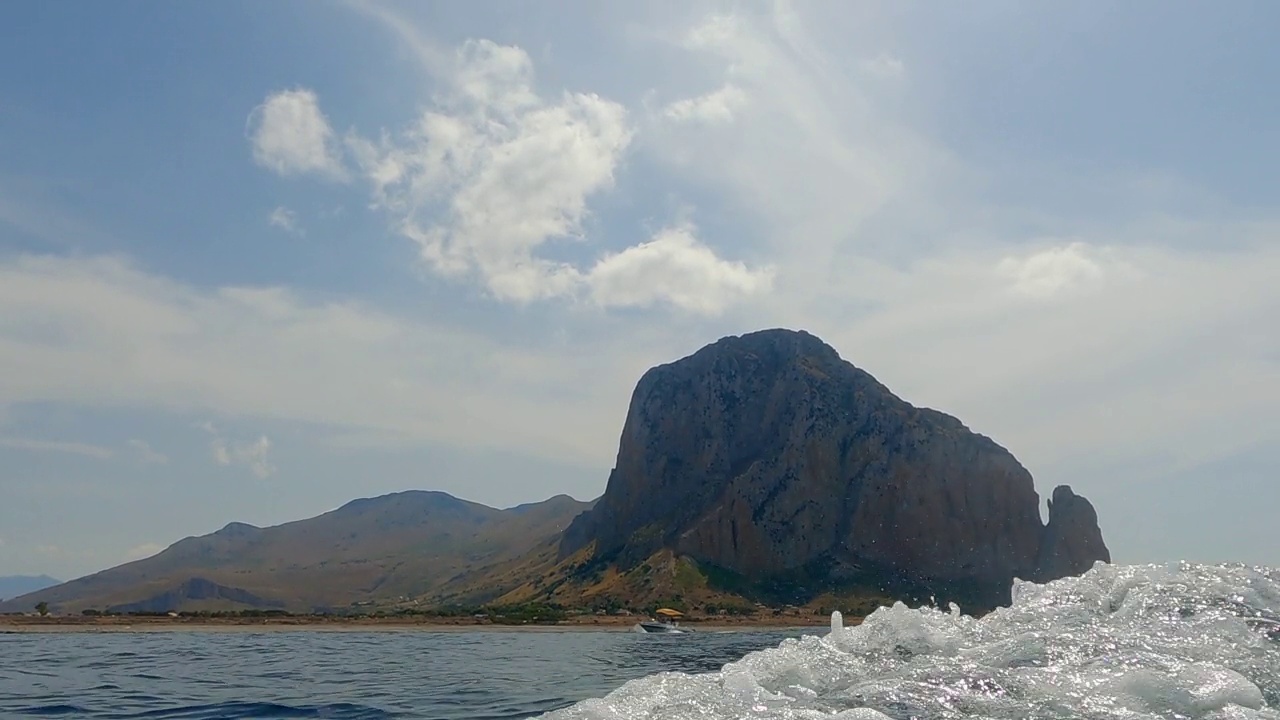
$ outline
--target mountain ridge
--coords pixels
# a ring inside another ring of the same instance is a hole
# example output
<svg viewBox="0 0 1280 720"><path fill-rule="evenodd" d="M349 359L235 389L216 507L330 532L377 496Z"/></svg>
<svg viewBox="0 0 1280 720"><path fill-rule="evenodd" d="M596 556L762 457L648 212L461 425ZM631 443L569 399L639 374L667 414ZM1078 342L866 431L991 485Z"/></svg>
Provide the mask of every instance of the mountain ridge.
<svg viewBox="0 0 1280 720"><path fill-rule="evenodd" d="M299 612L334 611L383 600L424 596L446 585L458 574L475 573L524 554L530 545L557 535L570 518L590 505L564 495L501 510L436 491L412 490L353 500L318 516L262 528L234 521L207 535L184 537L157 554L0 603L0 612L25 612L42 600L57 612L78 612L86 609L127 611L263 608L281 608Z"/></svg>

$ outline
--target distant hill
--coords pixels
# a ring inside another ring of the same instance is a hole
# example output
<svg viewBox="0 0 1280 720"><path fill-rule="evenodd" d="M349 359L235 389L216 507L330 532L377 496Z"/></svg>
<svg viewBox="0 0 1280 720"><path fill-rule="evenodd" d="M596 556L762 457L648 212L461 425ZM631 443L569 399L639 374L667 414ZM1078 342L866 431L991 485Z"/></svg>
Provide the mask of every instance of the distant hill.
<svg viewBox="0 0 1280 720"><path fill-rule="evenodd" d="M0 600L13 598L57 585L62 582L45 574L38 576L6 576L0 577Z"/></svg>
<svg viewBox="0 0 1280 720"><path fill-rule="evenodd" d="M388 604L410 598L435 598L465 577L477 578L545 543L549 548L574 516L591 506L562 495L542 502L501 510L465 501L440 492L412 491L353 501L338 509L313 518L266 528L234 522L212 534L183 539L158 554L0 604L0 611L24 611L44 600L54 612L78 612L84 609L142 611L259 608L278 608L294 611L336 610L362 603Z"/></svg>

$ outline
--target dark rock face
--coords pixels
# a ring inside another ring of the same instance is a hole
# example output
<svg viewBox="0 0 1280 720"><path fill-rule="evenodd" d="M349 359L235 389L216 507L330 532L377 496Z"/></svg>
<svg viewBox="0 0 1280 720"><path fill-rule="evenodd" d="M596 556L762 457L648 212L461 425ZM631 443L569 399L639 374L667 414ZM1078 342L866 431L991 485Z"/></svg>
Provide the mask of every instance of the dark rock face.
<svg viewBox="0 0 1280 720"><path fill-rule="evenodd" d="M1056 487L1049 503L1049 520L1043 535L1038 558L1036 580L1047 581L1063 577L1084 574L1099 560L1110 564L1110 553L1103 540L1095 509L1087 499L1074 493L1068 485Z"/></svg>
<svg viewBox="0 0 1280 720"><path fill-rule="evenodd" d="M617 464L596 507L575 519L562 537L560 553L563 558L595 541L595 557L631 567L663 547L754 580L822 567L823 573L852 579L893 577L924 589L956 583L975 590L979 606L1007 601L1013 577L1038 577L1044 529L1032 477L1009 452L986 437L970 432L956 417L906 404L865 372L842 360L835 350L807 332L769 330L721 340L684 359L648 370L635 389L621 438ZM1095 543L1055 540L1073 558L1097 554ZM1079 522L1072 509L1069 516L1056 526L1071 538Z"/></svg>

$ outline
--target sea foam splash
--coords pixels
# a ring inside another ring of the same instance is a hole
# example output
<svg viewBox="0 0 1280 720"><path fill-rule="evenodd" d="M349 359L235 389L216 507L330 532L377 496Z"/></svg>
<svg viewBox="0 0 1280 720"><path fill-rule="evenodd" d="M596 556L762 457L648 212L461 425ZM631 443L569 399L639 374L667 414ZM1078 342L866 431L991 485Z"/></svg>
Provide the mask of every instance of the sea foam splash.
<svg viewBox="0 0 1280 720"><path fill-rule="evenodd" d="M663 673L629 682L603 698L587 700L543 717L558 720L724 720L744 718L803 720L873 720L919 718L1074 718L1139 720L1161 718L1203 718L1207 720L1280 720L1280 570L1233 565L1209 566L1183 563L1167 567L1097 565L1088 574L1043 585L1016 582L1013 605L976 620L955 609L910 609L902 605L879 609L858 626L845 628L835 615L828 635L785 640L779 647L756 652L709 674Z"/></svg>

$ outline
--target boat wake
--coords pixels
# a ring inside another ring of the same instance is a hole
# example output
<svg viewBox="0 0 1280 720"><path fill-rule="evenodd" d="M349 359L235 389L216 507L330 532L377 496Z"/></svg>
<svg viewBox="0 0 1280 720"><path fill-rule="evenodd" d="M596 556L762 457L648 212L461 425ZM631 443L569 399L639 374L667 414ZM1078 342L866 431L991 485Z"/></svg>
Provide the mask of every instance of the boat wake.
<svg viewBox="0 0 1280 720"><path fill-rule="evenodd" d="M829 634L788 640L706 674L662 673L629 682L603 698L587 700L543 717L559 720L723 720L742 718L801 720L850 720L984 718L1081 718L1115 720L1190 718L1210 720L1280 720L1280 570L1183 564L1168 566L1097 566L1085 575L1044 585L1016 582L1013 605L976 620L951 609L881 608L856 627L844 628L837 614Z"/></svg>

